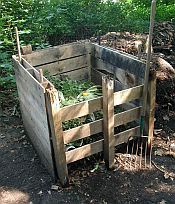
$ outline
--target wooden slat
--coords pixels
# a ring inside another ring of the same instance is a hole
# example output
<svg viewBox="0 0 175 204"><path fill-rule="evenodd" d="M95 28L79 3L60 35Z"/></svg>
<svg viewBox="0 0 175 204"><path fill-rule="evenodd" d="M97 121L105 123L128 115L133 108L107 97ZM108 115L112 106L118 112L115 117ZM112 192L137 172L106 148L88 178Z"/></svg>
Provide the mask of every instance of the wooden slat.
<svg viewBox="0 0 175 204"><path fill-rule="evenodd" d="M42 134L41 135L48 131L46 116L44 116L45 113L43 107L42 110L39 106L35 106L36 102L35 104L34 101L29 97L26 101L26 96L27 98L30 94L31 93L22 94L23 90L18 86L18 91L20 99L20 103L24 105L22 106L26 109L24 110L30 115L28 116L32 118L34 124L37 125L34 128L38 134ZM47 142L47 143L49 147L50 143L48 139L44 136L40 138L37 139L41 140L40 139ZM41 105L41 100L40 103ZM41 106L42 108L42 105Z"/></svg>
<svg viewBox="0 0 175 204"><path fill-rule="evenodd" d="M33 114L30 108L26 108L26 105L21 101L20 100L20 104L23 109L22 108L22 112L23 116L26 116L22 118L26 119L27 117L27 122L26 120L28 127L27 125L27 129L30 128L28 129L32 128L33 132L36 134L41 136L42 135L47 131L46 127L43 126L43 123L39 122L38 123L38 118L37 116L34 120ZM50 145L50 141L48 140L44 137L39 137L37 138L39 145L40 143L40 147L41 145L43 150L44 151L48 154L49 153L48 148ZM43 128L41 131L41 127L43 127ZM35 126L33 125L35 122ZM33 137L33 136L34 135L30 136ZM25 111L23 111L24 110L25 108Z"/></svg>
<svg viewBox="0 0 175 204"><path fill-rule="evenodd" d="M99 71L92 68L91 71L91 80L94 84L101 85L102 85L102 77L106 75L105 74Z"/></svg>
<svg viewBox="0 0 175 204"><path fill-rule="evenodd" d="M27 69L28 72L30 68L31 69L32 69L34 73L34 74L33 78L34 76L36 80L37 79L38 83L40 80L40 75L38 70L37 70L31 65L23 58L22 57L22 62L23 66ZM50 87L54 87L54 85L48 80L43 76L43 82L42 84L45 88L48 83Z"/></svg>
<svg viewBox="0 0 175 204"><path fill-rule="evenodd" d="M32 52L32 47L29 43L28 45L24 46L21 47L22 54L25 55L33 53Z"/></svg>
<svg viewBox="0 0 175 204"><path fill-rule="evenodd" d="M42 135L41 131L38 135L38 130L37 132L35 127L34 129L35 126L33 125L35 121L32 120L32 118L27 111L22 111L25 110L25 107L22 106L24 105L20 103L20 105L22 117L23 122L25 130L27 134L30 138L34 147L40 158L42 162L46 168L53 178L55 178L55 172L52 161L52 158L49 158L51 153L49 149L47 148L42 148L46 145L43 144L43 140L37 139L41 137L42 139ZM40 134L40 137L37 136ZM46 133L47 132L43 133L46 134Z"/></svg>
<svg viewBox="0 0 175 204"><path fill-rule="evenodd" d="M62 123L61 118L59 113L60 107L58 95L58 91L56 89L52 88L50 89L46 89L46 100L47 112L49 121L49 125L51 133L51 137L53 142L54 154L55 161L56 163L57 173L61 183L64 186L68 184L68 173L66 161L66 157L64 147L63 134Z"/></svg>
<svg viewBox="0 0 175 204"><path fill-rule="evenodd" d="M94 59L92 61L93 65L92 66L93 68L99 71L105 72L110 74L115 77L113 78L117 80L121 83L122 85L123 83L123 89L129 88L143 83L143 79L140 78L140 76L137 76L128 72L127 71L113 65L98 58L95 58L94 56ZM93 58L93 56L91 57Z"/></svg>
<svg viewBox="0 0 175 204"><path fill-rule="evenodd" d="M17 72L19 76L23 76L23 74L26 78L26 80L28 80L31 84L30 88L34 90L32 91L39 89L43 89L41 90L45 91L44 87L30 74L28 73L27 69L25 69L25 67L19 63L16 57L17 56L12 56L12 60L14 64L14 68L16 72ZM27 67L26 68L33 69L33 68L31 65ZM35 82L36 86L34 84Z"/></svg>
<svg viewBox="0 0 175 204"><path fill-rule="evenodd" d="M102 78L102 82L103 100L103 125L104 143L104 158L107 168L112 168L114 165L114 156L115 158L114 151L114 93L113 95L114 89L114 85L113 80L110 79L106 76Z"/></svg>
<svg viewBox="0 0 175 204"><path fill-rule="evenodd" d="M96 142L89 144L86 145L75 149L70 151L66 152L66 161L67 163L71 163L73 162L84 158L97 153L103 151L103 141L104 141L103 139ZM128 138L132 136L139 136L140 126L136 126L138 127L133 128L115 135L115 146L121 144L125 142L127 142Z"/></svg>
<svg viewBox="0 0 175 204"><path fill-rule="evenodd" d="M17 72L15 70L16 76L16 81L18 81L18 83L17 88L19 89L18 94L21 94L21 101L22 99L27 102L25 103L30 103L30 106L31 108L34 107L40 111L42 115L45 111L45 106L42 104L41 99L42 96L39 94L35 94L37 93L37 89L36 91L33 86L29 84L29 86L24 84L26 83L26 81L24 77ZM40 91L39 89L38 93ZM42 91L45 92L45 91L46 90ZM28 97L28 99L25 98ZM28 96L29 94L29 98Z"/></svg>
<svg viewBox="0 0 175 204"><path fill-rule="evenodd" d="M135 76L140 76L140 78L144 78L145 66L145 64L141 61L139 60L135 57L131 55L121 52L114 50L111 48L106 47L95 44L93 44L94 46L93 55L97 58L99 58L106 62L110 63L110 64L127 71L132 74L137 75Z"/></svg>
<svg viewBox="0 0 175 204"><path fill-rule="evenodd" d="M73 80L79 80L77 81L84 80L89 80L89 67L85 67L83 68L82 68L68 72L63 73L56 75L57 77L61 79L68 78L72 79Z"/></svg>
<svg viewBox="0 0 175 204"><path fill-rule="evenodd" d="M103 119L101 119L96 121L95 121L78 127L67 130L63 132L64 142L66 144L67 144L74 141L85 138L91 135L93 135L99 133L103 131L102 126L103 128ZM127 123L136 120L140 119L141 109L141 107L137 107L127 111L125 111L121 113L115 114L114 118L115 122L114 127L119 126Z"/></svg>
<svg viewBox="0 0 175 204"><path fill-rule="evenodd" d="M66 45L57 46L50 48L45 49L38 51L33 52L30 54L22 56L33 66L43 65L47 63L53 62L57 62L55 61L66 59L77 56L88 54L89 49L86 49L85 43L83 42L74 42L76 43L64 44Z"/></svg>
<svg viewBox="0 0 175 204"><path fill-rule="evenodd" d="M107 73L105 74L99 71L92 68L91 71L91 81L96 84L101 85L102 85L102 77L107 75ZM125 88L126 88L122 83L116 80L114 80L114 91L119 91L124 89Z"/></svg>
<svg viewBox="0 0 175 204"><path fill-rule="evenodd" d="M131 88L121 91L115 92L114 95L114 106L124 104L122 103L126 103L134 100L137 99L141 98L143 95L143 85L139 85L141 86L138 86Z"/></svg>
<svg viewBox="0 0 175 204"><path fill-rule="evenodd" d="M85 138L91 135L92 135L102 132L102 129L103 119L101 119L87 124L81 125L83 126L73 128L65 131L63 133L64 143L67 144L71 142L76 141L76 140Z"/></svg>
<svg viewBox="0 0 175 204"><path fill-rule="evenodd" d="M116 127L130 122L140 119L141 113L141 108L143 107L137 107L132 109L119 113L114 115L114 126Z"/></svg>
<svg viewBox="0 0 175 204"><path fill-rule="evenodd" d="M74 71L72 70L83 68L88 66L91 64L88 64L88 55L82 55L84 56L73 57L75 58L70 58L68 59L55 62L44 65L42 65L35 67L38 71L38 69L43 69L43 71L48 71L50 75L54 75L64 73L70 71Z"/></svg>
<svg viewBox="0 0 175 204"><path fill-rule="evenodd" d="M87 115L94 112L102 109L102 97L98 97L98 98L86 101L76 104L64 107L60 109L60 113L61 115L62 121L65 121L80 117Z"/></svg>
<svg viewBox="0 0 175 204"><path fill-rule="evenodd" d="M59 74L57 77L62 79L68 77L72 79L73 80L85 80L89 79L89 67L86 67L79 69L64 73ZM38 71L38 70L31 65L24 59L23 60L23 64L26 68L30 68L34 70L34 76L39 82L40 78L40 75ZM44 82L42 85L45 87L49 85L50 87L54 87L54 85L44 77L43 76Z"/></svg>
<svg viewBox="0 0 175 204"><path fill-rule="evenodd" d="M71 163L75 161L79 160L92 155L97 153L103 151L103 139L98 141L97 141L93 143L89 144L83 146L70 151L66 152L66 161L67 163Z"/></svg>
<svg viewBox="0 0 175 204"><path fill-rule="evenodd" d="M13 60L16 79L17 86L18 90L18 94L20 102L21 111L24 125L34 146L45 166L50 172L53 175L55 175L54 167L53 163L52 152L50 142L50 136L48 126L46 110L45 105L45 90L43 86L20 64L13 55Z"/></svg>
<svg viewBox="0 0 175 204"><path fill-rule="evenodd" d="M131 137L137 136L136 137L140 135L140 126L138 126L130 129L119 133L114 136L115 138L115 146L119 145L120 144L127 143L128 139Z"/></svg>

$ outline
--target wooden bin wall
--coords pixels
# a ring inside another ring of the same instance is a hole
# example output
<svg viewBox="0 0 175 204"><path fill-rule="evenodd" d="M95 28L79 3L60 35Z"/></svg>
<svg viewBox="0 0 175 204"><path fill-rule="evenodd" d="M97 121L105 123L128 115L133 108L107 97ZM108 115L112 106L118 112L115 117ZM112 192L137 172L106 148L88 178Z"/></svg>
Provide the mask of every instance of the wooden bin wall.
<svg viewBox="0 0 175 204"><path fill-rule="evenodd" d="M22 56L22 62L19 64L18 57L14 56L12 58L14 66L19 99L20 103L20 107L24 126L33 144L43 163L53 177L56 177L56 173L54 157L53 147L51 139L50 127L49 126L45 100L46 96L46 88L49 84L49 86L54 86L44 78L44 82L40 84L40 76L38 70L42 69L43 71L48 70L51 75L59 75L59 77L71 76L72 79L89 79L90 51L89 46L86 46L86 43L78 42L77 43L73 43L41 50L33 52L29 54Z"/></svg>
<svg viewBox="0 0 175 204"><path fill-rule="evenodd" d="M45 88L36 78L37 75L39 79L39 73L35 70L36 71L34 74L34 70L30 68L27 68L17 61L19 60L13 55L13 61L16 79L17 86L21 112L24 126L31 140L41 159L43 163L53 177L54 175L55 177L53 160L51 147L50 142L50 133L48 125L46 108L45 99ZM28 64L29 67L31 66Z"/></svg>
<svg viewBox="0 0 175 204"><path fill-rule="evenodd" d="M70 77L72 79L89 79L90 55L91 50L88 42L76 42L76 43L72 43L45 49L39 51L33 52L30 54L24 56L24 57L32 66L38 70L41 69L44 71L49 71L50 75L59 76L57 77L63 78L66 76Z"/></svg>
<svg viewBox="0 0 175 204"><path fill-rule="evenodd" d="M63 185L67 174L67 164L104 150L104 141L103 139L68 152L64 152L64 144L104 131L103 123L103 119L65 131L62 130L61 122L86 115L93 112L104 108L103 97L101 97L70 106L59 108L58 92L54 89L53 85L44 78L44 82L40 84L40 77L38 69L48 70L51 75L55 75L61 78L68 76L73 79L86 79L91 78L93 82L102 84L102 77L107 73L115 74L118 80L114 80L116 92L111 95L114 102L113 106L123 104L142 97L143 91L143 83L145 64L134 57L117 51L87 42L78 42L69 44L46 49L23 56L21 65L15 56L13 59L22 114L24 125L34 145L47 169L54 175L58 174ZM141 107L139 106L124 112L114 115L114 126L118 126L136 120L140 119ZM137 126L114 136L114 146L126 142L129 137L135 135L139 135L140 126Z"/></svg>
<svg viewBox="0 0 175 204"><path fill-rule="evenodd" d="M116 78L115 91L119 91L128 88L143 84L144 78L145 64L132 55L126 53L120 52L111 48L104 47L96 44L92 44L91 47L91 58L92 76L92 80L97 81L98 79L96 78L99 78L99 83L101 83L101 79L99 77L95 77L101 72L114 75L114 78Z"/></svg>

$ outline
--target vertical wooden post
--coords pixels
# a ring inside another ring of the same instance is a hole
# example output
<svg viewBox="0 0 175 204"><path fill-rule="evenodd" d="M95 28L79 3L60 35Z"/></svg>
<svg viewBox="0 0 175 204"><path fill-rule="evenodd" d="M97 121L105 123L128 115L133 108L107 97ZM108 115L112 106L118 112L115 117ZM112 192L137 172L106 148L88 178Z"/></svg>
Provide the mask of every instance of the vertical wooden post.
<svg viewBox="0 0 175 204"><path fill-rule="evenodd" d="M29 43L28 45L24 46L21 47L21 51L23 55L31 54L32 52L32 47Z"/></svg>
<svg viewBox="0 0 175 204"><path fill-rule="evenodd" d="M40 83L43 83L43 70L41 69L39 69L40 79Z"/></svg>
<svg viewBox="0 0 175 204"><path fill-rule="evenodd" d="M150 148L152 143L153 138L154 122L155 105L156 97L156 72L150 72L148 84L148 92L147 105L147 109L145 119L145 129L147 135L148 133L148 148Z"/></svg>
<svg viewBox="0 0 175 204"><path fill-rule="evenodd" d="M102 79L103 100L103 124L104 142L104 158L106 166L110 169L111 168L114 166L115 149L114 142L114 93L113 95L114 87L114 81L106 76L105 75Z"/></svg>
<svg viewBox="0 0 175 204"><path fill-rule="evenodd" d="M21 54L20 45L19 36L18 29L19 28L15 27L16 37L17 47L19 60L20 64L21 62L21 58L22 60Z"/></svg>
<svg viewBox="0 0 175 204"><path fill-rule="evenodd" d="M63 186L67 186L68 184L68 172L67 168L65 151L64 146L63 134L61 117L59 113L60 106L58 96L58 91L54 88L53 87L49 89L46 89L46 101L47 111L50 129L51 133L51 137L53 145L55 161L57 170L57 173L61 183Z"/></svg>

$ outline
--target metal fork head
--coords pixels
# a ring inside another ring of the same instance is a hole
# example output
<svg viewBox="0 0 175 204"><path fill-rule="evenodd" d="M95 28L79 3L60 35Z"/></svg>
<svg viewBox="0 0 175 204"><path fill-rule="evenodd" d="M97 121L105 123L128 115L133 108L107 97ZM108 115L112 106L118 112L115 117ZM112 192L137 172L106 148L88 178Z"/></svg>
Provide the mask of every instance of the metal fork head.
<svg viewBox="0 0 175 204"><path fill-rule="evenodd" d="M139 137L129 138L126 147L126 153L122 156L124 156L124 169L127 170L133 170L150 169L151 167L151 158L152 148L147 136L141 136L143 137Z"/></svg>

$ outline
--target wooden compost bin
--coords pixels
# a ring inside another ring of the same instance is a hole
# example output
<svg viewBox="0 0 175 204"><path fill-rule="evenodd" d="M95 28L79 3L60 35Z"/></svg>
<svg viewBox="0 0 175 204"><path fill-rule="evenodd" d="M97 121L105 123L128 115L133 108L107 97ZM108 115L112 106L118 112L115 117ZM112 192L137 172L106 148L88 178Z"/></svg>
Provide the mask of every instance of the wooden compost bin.
<svg viewBox="0 0 175 204"><path fill-rule="evenodd" d="M138 122L136 126L114 135L114 127L140 120L142 107L140 101L143 96L143 84L145 65L143 62L132 56L118 51L85 41L62 45L37 51L22 56L20 63L17 56L13 56L14 67L23 122L26 130L31 140L43 163L48 170L55 178L59 178L64 186L68 180L67 164L81 159L99 152L104 151L104 157L107 167L112 167L114 162L114 152L115 146L128 141L131 136L139 136L140 127ZM59 90L56 90L52 84L38 72L41 68L43 71L48 70L51 75L55 75L59 78L69 77L76 80L85 80L89 79L96 84L102 84L103 96L97 98L61 108L58 95ZM153 133L155 93L155 76L149 79L149 85L147 105L147 114L145 118L145 127L146 133L151 141ZM103 118L65 131L62 128L62 122L87 115L99 110L103 110ZM67 152L65 150L65 144L100 133L101 131L104 138ZM120 113L114 114L114 107L123 104L125 111ZM105 75L114 75L116 80L112 80ZM136 103L131 102L137 99Z"/></svg>

